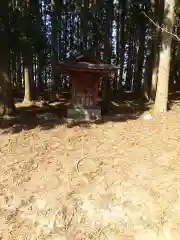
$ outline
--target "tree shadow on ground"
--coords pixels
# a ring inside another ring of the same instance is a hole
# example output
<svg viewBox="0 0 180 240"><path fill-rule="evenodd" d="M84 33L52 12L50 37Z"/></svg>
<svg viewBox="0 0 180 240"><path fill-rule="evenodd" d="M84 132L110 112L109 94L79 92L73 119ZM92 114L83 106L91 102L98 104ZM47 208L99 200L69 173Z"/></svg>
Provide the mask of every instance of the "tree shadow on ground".
<svg viewBox="0 0 180 240"><path fill-rule="evenodd" d="M180 104L180 90L178 91L179 90L172 92L169 93L169 100L168 98L169 102L169 108L171 109L172 108L174 104Z"/></svg>
<svg viewBox="0 0 180 240"><path fill-rule="evenodd" d="M89 128L93 124L100 125L104 124L108 122L124 122L130 120L135 120L139 118L144 112L149 110L150 106L148 103L141 101L143 100L139 100L125 99L127 100L111 101L108 114L102 116L101 120L91 121L69 121L66 117L66 111L68 102L65 100L54 103L42 105L38 104L30 106L25 106L21 105L17 106L17 113L15 117L9 118L0 118L0 128L3 134L11 133L12 134L18 133L24 131L32 130L38 127L44 130L49 130L57 127L64 124L69 128L72 128L77 126L81 127L85 127Z"/></svg>
<svg viewBox="0 0 180 240"><path fill-rule="evenodd" d="M68 128L72 128L78 126L86 127L90 127L92 123L97 125L101 125L106 123L108 122L112 122L116 123L121 122L125 122L129 120L136 120L141 117L143 113L147 111L151 108L151 104L148 103L142 100L134 100L130 99L121 101L123 100L116 101L118 100L112 101L111 102L108 114L103 114L101 119L90 122L84 121L73 121L69 124L67 126Z"/></svg>
<svg viewBox="0 0 180 240"><path fill-rule="evenodd" d="M57 125L59 125L63 123L63 117L65 113L66 105L67 104L62 102L54 105L39 106L39 104L35 105L27 106L18 106L16 115L12 117L4 117L0 118L0 129L3 130L3 133L18 133L22 131L26 131L34 129L37 127L39 127L44 130L54 129Z"/></svg>

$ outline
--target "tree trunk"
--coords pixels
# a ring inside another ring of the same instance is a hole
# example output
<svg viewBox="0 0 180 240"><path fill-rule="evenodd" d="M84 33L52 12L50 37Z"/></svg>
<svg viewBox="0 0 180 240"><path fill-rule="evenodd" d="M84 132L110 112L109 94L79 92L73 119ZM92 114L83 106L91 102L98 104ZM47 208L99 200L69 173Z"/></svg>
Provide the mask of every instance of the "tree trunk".
<svg viewBox="0 0 180 240"><path fill-rule="evenodd" d="M41 55L39 53L39 60L38 75L38 79L37 83L38 95L41 95L44 90L44 83L43 79L44 81L43 77L42 72L43 74L43 60Z"/></svg>
<svg viewBox="0 0 180 240"><path fill-rule="evenodd" d="M27 67L25 67L24 70L24 79L25 89L24 100L23 102L27 104L31 103L32 99L31 88L31 78L30 69Z"/></svg>
<svg viewBox="0 0 180 240"><path fill-rule="evenodd" d="M126 79L125 86L125 90L131 91L132 85L132 84L133 66L132 68L133 60L133 36L134 38L133 34L134 34L132 26L130 24L129 30L128 28L129 32L128 47L128 52L127 69Z"/></svg>
<svg viewBox="0 0 180 240"><path fill-rule="evenodd" d="M8 74L9 64L8 66L9 60L9 51L8 47L4 45L4 50L2 47L0 50L0 103L0 115L13 115L15 112L15 105L14 105L12 89L11 82Z"/></svg>
<svg viewBox="0 0 180 240"><path fill-rule="evenodd" d="M126 45L125 38L125 22L126 10L127 12L126 7L126 0L123 0L122 3L122 10L120 18L120 20L117 24L118 30L119 28L119 23L120 25L120 37L118 35L118 38L120 38L120 43L121 47L121 48L117 50L120 51L120 75L119 80L118 89L121 93L123 85L123 78L124 66L125 50L125 43ZM118 60L119 62L119 59Z"/></svg>
<svg viewBox="0 0 180 240"><path fill-rule="evenodd" d="M135 87L134 91L138 94L142 94L142 78L143 70L144 54L145 42L146 28L145 23L145 19L141 19L142 25L140 28L139 37L139 49L137 55L137 57L136 68L134 82L135 80Z"/></svg>
<svg viewBox="0 0 180 240"><path fill-rule="evenodd" d="M1 69L0 70L0 98L1 102L0 107L0 114L3 115L13 115L15 112L15 106L13 100L11 84L7 73L5 70Z"/></svg>
<svg viewBox="0 0 180 240"><path fill-rule="evenodd" d="M13 100L12 88L10 79L8 73L9 68L9 64L10 50L9 52L11 38L10 36L11 30L10 32L9 15L8 1L2 1L1 8L2 13L3 11L3 17L1 20L1 28L2 30L0 40L1 44L0 45L0 109L1 115L13 115L15 112L15 106Z"/></svg>
<svg viewBox="0 0 180 240"><path fill-rule="evenodd" d="M111 1L109 1L106 6L106 22L105 29L106 35L104 39L104 59L105 63L110 63L111 61L111 53L112 55L110 39L111 33L111 29L112 23L111 21L112 19L113 5ZM110 84L110 80L108 75L104 76L102 84L102 107L103 113L107 113L109 109L110 96L111 92Z"/></svg>
<svg viewBox="0 0 180 240"><path fill-rule="evenodd" d="M147 59L145 67L145 76L144 81L143 96L145 100L149 101L151 97L151 93L152 77L153 64L154 58L152 53L153 47L152 36L153 32L152 34L152 29L150 29L148 37L148 41L147 45L148 45L146 54L147 58Z"/></svg>
<svg viewBox="0 0 180 240"><path fill-rule="evenodd" d="M52 75L53 83L52 90L53 92L52 101L54 101L56 100L58 91L59 85L58 79L55 70L55 65L57 64L57 60L58 56L57 55L57 51L55 52L53 51L57 49L57 34L58 24L57 9L57 5L56 1L51 0L51 4L52 20L52 42L53 50L51 52L51 57L52 71Z"/></svg>
<svg viewBox="0 0 180 240"><path fill-rule="evenodd" d="M153 29L155 33L155 37L152 48L153 61L154 61L153 65L152 74L151 91L151 98L154 102L155 99L157 86L158 76L158 72L159 68L158 66L159 60L159 56L160 48L159 50L160 45L161 31L161 29L153 25ZM164 8L164 0L159 0L155 2L154 16L156 24L160 26L162 25L164 12L163 10Z"/></svg>
<svg viewBox="0 0 180 240"><path fill-rule="evenodd" d="M154 102L156 94L157 87L158 75L158 69L156 66L153 70L152 76L151 91L151 98L153 101Z"/></svg>
<svg viewBox="0 0 180 240"><path fill-rule="evenodd" d="M167 29L168 33L166 31L162 31L162 35L161 40L162 44L161 49L162 47L160 54L159 61L158 78L156 95L154 109L155 113L162 113L167 111L168 95L169 78L170 70L171 53L172 39L172 35L169 33L172 33L174 21L174 16L175 0L168 0L165 5L164 8L163 27Z"/></svg>

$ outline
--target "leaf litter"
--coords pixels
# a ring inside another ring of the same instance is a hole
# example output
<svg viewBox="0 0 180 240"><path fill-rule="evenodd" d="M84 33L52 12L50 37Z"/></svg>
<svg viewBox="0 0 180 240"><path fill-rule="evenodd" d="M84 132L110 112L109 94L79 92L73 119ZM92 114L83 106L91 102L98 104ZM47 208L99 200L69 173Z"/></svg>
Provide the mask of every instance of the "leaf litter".
<svg viewBox="0 0 180 240"><path fill-rule="evenodd" d="M52 130L42 130L38 128L11 135L0 135L1 146L0 153L1 164L0 169L0 236L4 239L50 239L75 240L79 239L148 240L172 240L180 239L180 161L180 124L177 119L180 109L175 112L171 111L165 117L153 118L147 122L141 118L124 122L108 122L102 125L92 125L88 128L84 127L67 128L64 124Z"/></svg>

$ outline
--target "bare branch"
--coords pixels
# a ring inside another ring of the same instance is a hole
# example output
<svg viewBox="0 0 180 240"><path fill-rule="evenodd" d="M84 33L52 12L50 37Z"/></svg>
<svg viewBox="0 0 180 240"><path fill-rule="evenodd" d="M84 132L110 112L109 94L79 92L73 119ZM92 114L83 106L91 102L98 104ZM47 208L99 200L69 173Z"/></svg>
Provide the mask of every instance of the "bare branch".
<svg viewBox="0 0 180 240"><path fill-rule="evenodd" d="M179 42L180 42L180 37L179 37L174 33L172 31L172 33L167 30L167 29L162 27L154 22L144 11L143 13L150 21L152 23L158 28L161 29L162 32L165 32L169 34L176 40Z"/></svg>

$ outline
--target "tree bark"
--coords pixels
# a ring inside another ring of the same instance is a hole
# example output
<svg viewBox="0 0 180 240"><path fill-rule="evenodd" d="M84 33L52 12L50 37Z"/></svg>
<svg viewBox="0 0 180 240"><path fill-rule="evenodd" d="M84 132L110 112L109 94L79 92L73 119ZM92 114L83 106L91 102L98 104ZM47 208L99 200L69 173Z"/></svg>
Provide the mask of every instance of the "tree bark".
<svg viewBox="0 0 180 240"><path fill-rule="evenodd" d="M112 55L111 48L110 38L111 32L111 27L110 27L112 23L112 17L113 5L111 1L109 1L106 5L106 22L105 29L106 35L104 39L104 59L105 63L110 63L111 61L111 53ZM104 76L102 84L102 107L103 113L107 113L109 109L110 95L111 94L110 89L111 91L110 84L110 80L108 75Z"/></svg>
<svg viewBox="0 0 180 240"><path fill-rule="evenodd" d="M154 109L155 113L162 113L167 111L168 97L169 76L170 72L171 52L172 41L172 37L171 32L172 34L174 21L175 0L167 0L165 5L164 8L163 27L167 29L168 33L166 31L162 31L161 39L162 44L161 49L159 60L158 78L156 95Z"/></svg>
<svg viewBox="0 0 180 240"><path fill-rule="evenodd" d="M158 68L159 60L159 56L160 50L159 48L160 46L161 30L157 27L153 25L153 29L155 33L155 37L152 48L153 62L151 86L151 100L155 100L157 85L158 78L158 74L159 66ZM154 15L154 19L157 25L160 26L162 25L164 12L163 10L165 5L164 4L164 0L157 0L156 2L155 0Z"/></svg>
<svg viewBox="0 0 180 240"><path fill-rule="evenodd" d="M152 54L153 45L152 38L152 32L150 29L148 37L148 44L147 44L148 46L146 54L147 58L146 64L145 67L145 76L143 90L143 96L145 100L149 101L151 97L151 92L152 78L153 62L154 58Z"/></svg>
<svg viewBox="0 0 180 240"><path fill-rule="evenodd" d="M117 50L120 51L120 74L119 80L118 89L121 93L123 85L123 73L124 69L125 47L126 42L125 41L125 22L126 10L127 12L126 7L126 0L123 0L122 3L122 10L120 18L120 21L116 24L118 24L118 29L119 27L119 23L120 25L120 43L121 47L120 50L119 49ZM119 39L119 36L118 37ZM118 60L119 62L119 59Z"/></svg>
<svg viewBox="0 0 180 240"><path fill-rule="evenodd" d="M54 101L56 100L59 86L59 84L56 72L55 71L55 66L57 63L57 52L54 52L55 49L57 49L57 30L58 26L57 9L57 5L56 1L51 1L51 5L52 21L52 45L54 49L54 50L51 51L51 55L52 73L52 77L53 81L52 90L53 94L52 99Z"/></svg>
<svg viewBox="0 0 180 240"><path fill-rule="evenodd" d="M13 115L15 112L15 106L13 101L12 90L10 80L8 74L5 70L1 68L0 71L0 98L1 102L0 107L0 114L3 115Z"/></svg>
<svg viewBox="0 0 180 240"><path fill-rule="evenodd" d="M9 14L8 1L2 1L1 8L2 12L4 13L4 17L1 19L2 29L4 28L3 32L1 34L0 43L1 41L0 48L0 114L3 115L13 115L15 112L15 106L13 100L12 88L11 83L8 72L9 68L10 47L11 41L10 33L11 33L9 22Z"/></svg>
<svg viewBox="0 0 180 240"><path fill-rule="evenodd" d="M136 69L135 76L135 80L134 78L135 84L135 90L134 88L135 93L142 95L142 80L143 68L144 56L145 40L146 31L145 24L145 19L141 19L142 25L140 28L139 37L139 49L137 55Z"/></svg>
<svg viewBox="0 0 180 240"><path fill-rule="evenodd" d="M31 88L31 78L30 69L27 67L25 67L24 70L24 83L25 87L24 100L23 102L27 104L31 103L32 99Z"/></svg>

